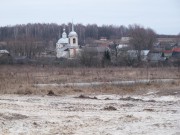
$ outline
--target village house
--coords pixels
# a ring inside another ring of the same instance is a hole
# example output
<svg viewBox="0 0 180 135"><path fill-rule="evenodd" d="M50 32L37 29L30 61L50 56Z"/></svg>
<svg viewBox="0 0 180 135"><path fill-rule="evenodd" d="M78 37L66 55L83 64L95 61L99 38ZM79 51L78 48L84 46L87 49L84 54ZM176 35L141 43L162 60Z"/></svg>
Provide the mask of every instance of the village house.
<svg viewBox="0 0 180 135"><path fill-rule="evenodd" d="M9 51L5 50L0 50L0 57L5 54L10 54Z"/></svg>
<svg viewBox="0 0 180 135"><path fill-rule="evenodd" d="M180 62L180 48L178 47L174 48L171 50L171 57L168 58L169 62L173 63L174 64L178 64L179 66Z"/></svg>
<svg viewBox="0 0 180 135"><path fill-rule="evenodd" d="M172 57L179 59L180 59L180 48L173 48L172 51Z"/></svg>
<svg viewBox="0 0 180 135"><path fill-rule="evenodd" d="M0 50L0 64L5 64L6 63L7 64L12 63L12 57L9 52L10 51L4 50Z"/></svg>
<svg viewBox="0 0 180 135"><path fill-rule="evenodd" d="M120 39L121 44L129 44L130 40L133 38L129 37L121 37L121 41Z"/></svg>
<svg viewBox="0 0 180 135"><path fill-rule="evenodd" d="M167 59L169 59L172 55L172 50L163 50L162 52L162 56L166 58Z"/></svg>
<svg viewBox="0 0 180 135"><path fill-rule="evenodd" d="M166 59L167 58L163 57L163 55L162 51L158 51L152 50L148 53L148 61L152 63L155 63L165 61Z"/></svg>
<svg viewBox="0 0 180 135"><path fill-rule="evenodd" d="M130 58L136 60L138 59L138 53L141 53L139 54L140 56L142 61L147 61L149 52L151 51L149 50L141 50L140 52L137 50L128 50L127 53L129 57Z"/></svg>

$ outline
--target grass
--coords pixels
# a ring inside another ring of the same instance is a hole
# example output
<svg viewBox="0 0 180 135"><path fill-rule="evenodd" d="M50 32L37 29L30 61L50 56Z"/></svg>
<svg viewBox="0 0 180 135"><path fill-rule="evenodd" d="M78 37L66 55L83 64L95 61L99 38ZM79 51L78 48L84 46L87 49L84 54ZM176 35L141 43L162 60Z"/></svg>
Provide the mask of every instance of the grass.
<svg viewBox="0 0 180 135"><path fill-rule="evenodd" d="M38 88L33 86L33 84L44 83L44 84L49 83L64 83L71 82L69 83L80 82L93 82L97 81L100 82L127 80L150 79L155 79L174 78L179 79L180 74L177 68L172 67L160 68L135 68L125 67L117 68L119 67L103 68L61 68L53 66L47 66L43 67L39 66L13 65L14 66L6 65L0 65L0 94L37 94L46 95L49 91L53 91L57 95L67 94L86 93L105 93L120 94L133 93L141 90L144 91L147 89L161 89L170 87L171 88L175 88L179 86L176 82L165 84L139 84L135 86L118 86L106 85L102 86L85 88L69 87L54 87Z"/></svg>

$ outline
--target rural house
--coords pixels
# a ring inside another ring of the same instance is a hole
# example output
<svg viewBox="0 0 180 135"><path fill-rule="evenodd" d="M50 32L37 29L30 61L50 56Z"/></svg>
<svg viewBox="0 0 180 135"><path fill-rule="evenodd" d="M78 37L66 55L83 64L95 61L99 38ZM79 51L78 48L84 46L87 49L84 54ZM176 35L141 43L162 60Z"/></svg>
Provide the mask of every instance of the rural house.
<svg viewBox="0 0 180 135"><path fill-rule="evenodd" d="M10 54L7 50L0 50L0 64L3 64L8 63L6 64L11 63L12 63L12 58Z"/></svg>

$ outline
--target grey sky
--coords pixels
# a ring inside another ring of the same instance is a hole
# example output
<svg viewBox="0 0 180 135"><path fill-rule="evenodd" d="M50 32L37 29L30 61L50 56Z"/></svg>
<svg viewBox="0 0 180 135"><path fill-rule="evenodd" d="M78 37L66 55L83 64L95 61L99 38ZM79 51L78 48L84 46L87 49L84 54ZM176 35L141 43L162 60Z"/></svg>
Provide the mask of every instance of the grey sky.
<svg viewBox="0 0 180 135"><path fill-rule="evenodd" d="M153 29L160 34L176 34L180 33L180 0L0 0L0 26L31 23L56 23L60 24L70 22L73 18L74 23L91 24L95 23L99 25L106 24L123 25L127 26L130 24L139 24L145 27L149 27Z"/></svg>

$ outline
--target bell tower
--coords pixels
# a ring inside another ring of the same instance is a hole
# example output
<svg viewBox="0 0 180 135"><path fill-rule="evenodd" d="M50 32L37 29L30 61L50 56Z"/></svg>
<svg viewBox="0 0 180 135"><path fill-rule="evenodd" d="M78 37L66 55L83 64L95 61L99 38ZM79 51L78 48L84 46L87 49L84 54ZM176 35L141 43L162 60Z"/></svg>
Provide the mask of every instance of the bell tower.
<svg viewBox="0 0 180 135"><path fill-rule="evenodd" d="M78 46L78 36L76 32L74 30L74 24L72 22L72 30L69 34L68 36L69 38L69 44L72 46Z"/></svg>

